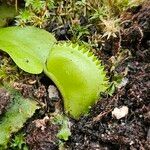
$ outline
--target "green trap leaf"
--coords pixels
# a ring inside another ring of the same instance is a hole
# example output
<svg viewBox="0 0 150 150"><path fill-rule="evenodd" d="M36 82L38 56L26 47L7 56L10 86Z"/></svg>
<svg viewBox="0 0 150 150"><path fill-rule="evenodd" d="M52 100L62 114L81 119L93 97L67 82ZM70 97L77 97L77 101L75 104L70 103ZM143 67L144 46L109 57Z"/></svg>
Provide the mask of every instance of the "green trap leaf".
<svg viewBox="0 0 150 150"><path fill-rule="evenodd" d="M39 29L35 27L23 27L25 28L17 27L6 27L8 28L4 28L0 29L0 49L4 51L10 55L10 56L18 66L19 67L23 70L29 73L36 74L42 73L44 65L51 49L51 48L55 42L56 41L53 35L45 31L46 30Z"/></svg>

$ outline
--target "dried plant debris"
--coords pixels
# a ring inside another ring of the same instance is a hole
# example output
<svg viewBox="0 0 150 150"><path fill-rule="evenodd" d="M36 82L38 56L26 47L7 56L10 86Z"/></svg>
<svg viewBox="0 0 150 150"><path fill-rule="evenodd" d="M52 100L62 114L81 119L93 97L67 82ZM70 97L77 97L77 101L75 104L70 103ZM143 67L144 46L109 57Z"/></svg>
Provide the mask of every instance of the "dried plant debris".
<svg viewBox="0 0 150 150"><path fill-rule="evenodd" d="M30 149L35 150L57 150L58 148L58 139L56 135L57 135L59 128L59 126L57 125L52 124L49 119L48 117L44 117L46 118L36 120L31 123L27 128L27 129L26 133L27 131L26 141L30 148Z"/></svg>
<svg viewBox="0 0 150 150"><path fill-rule="evenodd" d="M16 132L23 127L24 123L26 122L28 118L32 117L33 113L34 115L35 110L39 108L36 101L30 99L26 99L21 96L20 93L17 92L13 90L9 87L7 86L6 90L10 93L11 103L9 106L9 108L7 110L0 119L0 149L6 149L7 147L7 143L9 142L9 138L10 138L12 133Z"/></svg>

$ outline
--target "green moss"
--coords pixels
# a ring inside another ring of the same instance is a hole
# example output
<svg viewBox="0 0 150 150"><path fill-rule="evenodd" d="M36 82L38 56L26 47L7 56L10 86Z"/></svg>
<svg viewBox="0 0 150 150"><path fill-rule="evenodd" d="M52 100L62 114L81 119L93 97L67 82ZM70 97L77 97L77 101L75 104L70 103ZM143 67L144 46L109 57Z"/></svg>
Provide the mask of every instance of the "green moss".
<svg viewBox="0 0 150 150"><path fill-rule="evenodd" d="M16 132L22 128L24 123L26 122L28 118L32 117L33 113L34 115L35 110L39 108L36 101L30 99L26 99L21 96L20 93L17 92L9 88L7 88L11 95L11 103L9 107L9 108L4 115L0 117L0 149L5 150L3 149L7 148L7 144L12 133Z"/></svg>

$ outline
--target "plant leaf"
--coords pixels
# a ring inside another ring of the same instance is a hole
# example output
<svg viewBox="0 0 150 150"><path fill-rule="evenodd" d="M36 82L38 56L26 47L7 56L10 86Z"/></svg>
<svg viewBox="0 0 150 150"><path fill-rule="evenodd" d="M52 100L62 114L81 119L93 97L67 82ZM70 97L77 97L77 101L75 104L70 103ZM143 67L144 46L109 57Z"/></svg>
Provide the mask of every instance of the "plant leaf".
<svg viewBox="0 0 150 150"><path fill-rule="evenodd" d="M95 104L99 97L100 92L105 92L108 87L108 81L106 77L106 74L104 70L104 66L102 66L99 60L90 51L83 47L79 47L79 45L75 45L67 43L62 43L64 44L60 44L53 46L52 50L47 60L44 70L45 74L55 83L59 90L62 95L64 103L64 108L65 112L75 119L79 119L80 116L85 114L88 113L90 107L94 104Z"/></svg>
<svg viewBox="0 0 150 150"><path fill-rule="evenodd" d="M7 52L17 65L19 67L23 70L29 73L38 74L42 72L44 67L44 65L51 49L51 48L55 42L56 41L53 35L45 31L46 30L39 29L35 27L28 27L30 26L22 28L23 27L9 27L0 29L0 49L6 52Z"/></svg>
<svg viewBox="0 0 150 150"><path fill-rule="evenodd" d="M25 123L28 118L32 117L33 113L34 115L35 110L39 108L39 106L37 106L37 102L33 100L29 99L26 99L21 96L20 93L17 92L11 89L7 89L10 93L11 97L11 103L8 109L4 115L0 118L0 149L6 149L7 145L7 144L12 133L16 132L21 128L22 128L24 123Z"/></svg>

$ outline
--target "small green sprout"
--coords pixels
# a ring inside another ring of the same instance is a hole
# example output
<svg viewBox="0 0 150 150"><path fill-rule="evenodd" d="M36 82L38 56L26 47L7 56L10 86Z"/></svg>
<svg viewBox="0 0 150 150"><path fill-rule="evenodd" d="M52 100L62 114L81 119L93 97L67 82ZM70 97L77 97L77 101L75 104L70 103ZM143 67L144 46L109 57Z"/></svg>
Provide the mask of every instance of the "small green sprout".
<svg viewBox="0 0 150 150"><path fill-rule="evenodd" d="M20 150L28 150L28 148L26 144L24 136L26 136L22 133L17 133L19 134L16 134L14 138L13 138L10 146L12 150L17 150L15 149Z"/></svg>
<svg viewBox="0 0 150 150"><path fill-rule="evenodd" d="M70 135L71 137L71 134L69 126L69 120L66 116L59 114L57 114L53 119L53 123L59 125L60 127L60 129L57 135L57 137L61 140L67 141L69 137Z"/></svg>

